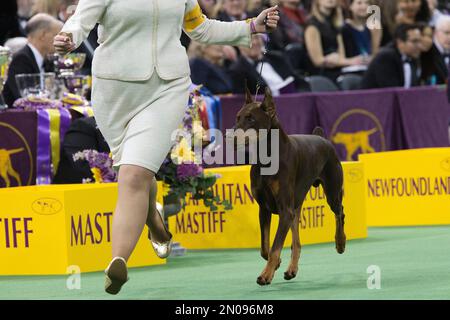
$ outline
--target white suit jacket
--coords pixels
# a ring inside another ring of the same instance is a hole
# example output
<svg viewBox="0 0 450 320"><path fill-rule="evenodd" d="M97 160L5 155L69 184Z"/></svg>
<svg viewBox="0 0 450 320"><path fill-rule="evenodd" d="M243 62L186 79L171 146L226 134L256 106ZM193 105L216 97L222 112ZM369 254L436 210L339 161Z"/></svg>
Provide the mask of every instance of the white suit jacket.
<svg viewBox="0 0 450 320"><path fill-rule="evenodd" d="M240 46L251 46L251 33L248 21L224 22L209 19L204 16L196 0L80 0L74 14L65 24L62 31L73 33L74 44L78 47L97 23L99 23L99 46L95 52L92 67L92 74L99 78L129 81L144 81L149 79L155 70L162 79L170 80L190 75L189 63L185 48L181 45L180 40L182 29L193 39L202 43L219 44L228 44Z"/></svg>

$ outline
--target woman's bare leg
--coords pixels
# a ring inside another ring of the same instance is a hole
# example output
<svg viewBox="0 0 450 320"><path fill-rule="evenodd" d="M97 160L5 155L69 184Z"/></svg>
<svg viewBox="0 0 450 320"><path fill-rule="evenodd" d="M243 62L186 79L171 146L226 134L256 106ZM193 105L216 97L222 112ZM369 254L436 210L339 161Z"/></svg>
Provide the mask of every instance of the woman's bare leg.
<svg viewBox="0 0 450 320"><path fill-rule="evenodd" d="M163 220L160 216L156 208L157 184L156 180L157 179L153 178L150 191L150 197L148 214L146 222L151 234L151 238L155 241L161 243L166 242L170 240L170 235L166 231Z"/></svg>
<svg viewBox="0 0 450 320"><path fill-rule="evenodd" d="M136 245L141 235L146 222L149 209L149 195L154 179L154 173L142 167L131 165L121 165L118 176L118 199L115 212L113 217L112 236L112 253L113 257L121 257L128 260Z"/></svg>

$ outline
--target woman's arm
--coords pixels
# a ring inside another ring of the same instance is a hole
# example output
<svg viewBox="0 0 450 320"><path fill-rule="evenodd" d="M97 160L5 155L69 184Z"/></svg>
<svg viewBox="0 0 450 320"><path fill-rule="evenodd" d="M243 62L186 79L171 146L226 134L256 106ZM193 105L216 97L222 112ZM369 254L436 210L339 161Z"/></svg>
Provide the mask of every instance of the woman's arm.
<svg viewBox="0 0 450 320"><path fill-rule="evenodd" d="M380 48L381 43L383 34L383 29L372 29L370 30L371 36L372 52L371 56L374 57L378 52Z"/></svg>
<svg viewBox="0 0 450 320"><path fill-rule="evenodd" d="M225 22L209 19L203 14L197 0L188 0L184 18L183 29L192 39L202 43L215 44L228 44L238 46L245 46L249 47L251 44L251 20L243 21ZM276 6L265 10L253 21L255 29L253 32L266 32L264 21L267 15L267 26L270 28L276 28L279 18Z"/></svg>
<svg viewBox="0 0 450 320"><path fill-rule="evenodd" d="M314 66L319 67L319 68L325 66L326 59L323 53L323 49L319 30L314 26L308 26L305 32L305 43L308 54Z"/></svg>
<svg viewBox="0 0 450 320"><path fill-rule="evenodd" d="M338 42L338 46L339 60L337 64L337 67L344 67L354 65L362 65L363 63L363 59L362 55L350 58L346 58L345 48L342 35L340 34L339 34L337 40Z"/></svg>
<svg viewBox="0 0 450 320"><path fill-rule="evenodd" d="M317 67L332 68L343 67L356 64L362 63L362 58L358 57L347 59L345 56L345 49L343 41L342 35L338 35L338 51L330 54L326 56L324 56L322 44L319 30L314 26L310 26L306 29L305 36L305 42L308 54L313 64Z"/></svg>
<svg viewBox="0 0 450 320"><path fill-rule="evenodd" d="M62 29L60 34L72 37L72 50L80 46L83 41L87 38L90 32L99 21L104 12L106 8L106 0L80 0L75 11L74 15L70 17L64 25Z"/></svg>

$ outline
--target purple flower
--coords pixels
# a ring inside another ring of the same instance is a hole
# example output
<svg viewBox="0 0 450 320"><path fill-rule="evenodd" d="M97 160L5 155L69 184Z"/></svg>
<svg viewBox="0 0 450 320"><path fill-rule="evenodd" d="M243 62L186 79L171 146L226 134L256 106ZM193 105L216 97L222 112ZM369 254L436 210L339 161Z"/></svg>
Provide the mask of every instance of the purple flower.
<svg viewBox="0 0 450 320"><path fill-rule="evenodd" d="M196 177L202 174L203 170L204 169L200 166L196 164L192 163L184 163L177 166L177 175L180 180L185 180L192 177Z"/></svg>
<svg viewBox="0 0 450 320"><path fill-rule="evenodd" d="M57 100L52 100L44 98L34 97L29 96L31 97L25 98L21 98L15 101L13 105L14 108L25 109L23 110L30 111L34 111L42 109L53 109L62 108L62 105L63 106L61 102Z"/></svg>
<svg viewBox="0 0 450 320"><path fill-rule="evenodd" d="M90 168L97 168L100 172L103 182L107 183L110 182L115 182L117 178L117 174L112 167L113 163L112 160L107 153L102 153L95 150L84 150L73 155L74 161L83 160L88 161Z"/></svg>

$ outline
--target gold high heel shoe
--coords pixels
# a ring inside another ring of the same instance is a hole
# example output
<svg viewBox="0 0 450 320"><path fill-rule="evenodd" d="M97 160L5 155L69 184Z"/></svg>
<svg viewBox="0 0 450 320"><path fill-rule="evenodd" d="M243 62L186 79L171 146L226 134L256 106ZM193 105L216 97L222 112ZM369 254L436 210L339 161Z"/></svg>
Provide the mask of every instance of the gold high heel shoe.
<svg viewBox="0 0 450 320"><path fill-rule="evenodd" d="M110 294L114 295L118 293L123 285L129 280L127 268L125 259L121 257L115 257L110 263L105 271L105 291Z"/></svg>
<svg viewBox="0 0 450 320"><path fill-rule="evenodd" d="M163 208L161 204L157 202L156 204L156 208L158 213L162 220L165 230L170 236L170 240L165 242L161 242L153 241L151 237L151 233L149 228L148 234L148 237L156 254L159 258L163 259L167 258L170 254L172 249L173 238L172 234L168 231L163 219Z"/></svg>

